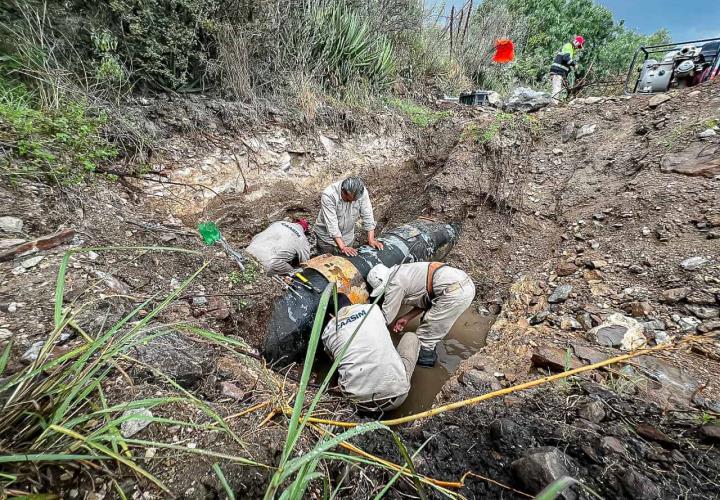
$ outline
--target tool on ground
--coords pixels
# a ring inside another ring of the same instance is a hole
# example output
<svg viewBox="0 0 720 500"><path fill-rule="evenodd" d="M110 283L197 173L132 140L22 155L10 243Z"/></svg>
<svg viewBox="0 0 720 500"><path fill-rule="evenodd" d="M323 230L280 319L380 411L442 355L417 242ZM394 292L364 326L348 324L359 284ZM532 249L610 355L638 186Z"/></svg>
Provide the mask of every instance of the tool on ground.
<svg viewBox="0 0 720 500"><path fill-rule="evenodd" d="M243 256L232 248L224 238L216 224L211 221L198 223L198 230L202 237L205 244L210 246L217 242L219 242L225 253L237 263L241 270L245 270L245 260Z"/></svg>
<svg viewBox="0 0 720 500"><path fill-rule="evenodd" d="M298 298L302 298L298 291L294 289L291 285L279 277L277 276L272 276L272 279L278 283L285 289L290 291L295 294Z"/></svg>
<svg viewBox="0 0 720 500"><path fill-rule="evenodd" d="M322 291L320 290L311 283L305 276L298 272L293 275L297 279L302 283L305 288L310 289L316 292L317 293L322 293Z"/></svg>

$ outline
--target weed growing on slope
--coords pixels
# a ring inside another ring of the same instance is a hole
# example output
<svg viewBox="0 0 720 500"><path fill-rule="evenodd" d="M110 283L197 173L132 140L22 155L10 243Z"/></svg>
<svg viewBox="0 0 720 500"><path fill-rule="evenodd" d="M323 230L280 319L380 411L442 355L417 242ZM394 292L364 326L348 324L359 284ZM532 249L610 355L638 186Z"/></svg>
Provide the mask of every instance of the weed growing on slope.
<svg viewBox="0 0 720 500"><path fill-rule="evenodd" d="M386 102L391 106L399 110L403 113L417 126L423 128L433 125L450 116L451 112L445 111L441 112L432 110L426 107L407 99L391 98Z"/></svg>

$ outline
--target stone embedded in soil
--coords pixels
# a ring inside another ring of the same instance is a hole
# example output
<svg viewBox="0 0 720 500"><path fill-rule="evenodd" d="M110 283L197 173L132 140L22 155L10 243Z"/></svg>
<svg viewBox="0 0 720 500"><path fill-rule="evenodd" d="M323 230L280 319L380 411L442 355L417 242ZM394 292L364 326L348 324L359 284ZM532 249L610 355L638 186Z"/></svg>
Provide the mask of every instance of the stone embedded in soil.
<svg viewBox="0 0 720 500"><path fill-rule="evenodd" d="M683 332L695 332L700 325L702 321L694 317L686 316L688 317L680 317L677 321L678 325Z"/></svg>
<svg viewBox="0 0 720 500"><path fill-rule="evenodd" d="M539 312L531 317L529 320L529 324L534 326L542 323L550 316L550 312L546 310Z"/></svg>
<svg viewBox="0 0 720 500"><path fill-rule="evenodd" d="M644 317L649 315L653 310L651 304L645 301L635 301L624 304L622 307L623 310L629 314L634 317Z"/></svg>
<svg viewBox="0 0 720 500"><path fill-rule="evenodd" d="M580 330L583 328L582 326L576 319L569 316L565 316L561 318L560 324L560 328L565 331Z"/></svg>
<svg viewBox="0 0 720 500"><path fill-rule="evenodd" d="M676 303L683 300L688 296L691 291L690 287L678 287L680 288L669 289L662 292L661 301L665 303L672 304Z"/></svg>
<svg viewBox="0 0 720 500"><path fill-rule="evenodd" d="M636 430L637 434L644 438L661 444L661 445L673 448L677 446L677 442L669 436L655 427L645 423L637 425Z"/></svg>
<svg viewBox="0 0 720 500"><path fill-rule="evenodd" d="M256 388L259 381L259 375L249 367L240 362L236 358L226 357L222 357L217 360L216 368L218 376L223 379L231 381L236 385L240 387L244 390L252 390Z"/></svg>
<svg viewBox="0 0 720 500"><path fill-rule="evenodd" d="M578 412L579 417L596 424L601 422L606 416L606 414L603 403L599 401L591 401L580 409Z"/></svg>
<svg viewBox="0 0 720 500"><path fill-rule="evenodd" d="M711 321L706 321L700 324L697 328L698 331L702 333L709 333L715 331L720 331L720 320L709 320Z"/></svg>
<svg viewBox="0 0 720 500"><path fill-rule="evenodd" d="M8 249L21 244L25 242L27 240L22 239L12 238L10 239L0 239L0 250L3 250Z"/></svg>
<svg viewBox="0 0 720 500"><path fill-rule="evenodd" d="M706 265L709 261L709 259L699 256L691 257L684 260L680 263L681 267L687 271L694 271L699 269Z"/></svg>
<svg viewBox="0 0 720 500"><path fill-rule="evenodd" d="M548 299L548 303L561 303L566 301L572 291L572 286L568 284L564 284L557 287L555 289Z"/></svg>
<svg viewBox="0 0 720 500"><path fill-rule="evenodd" d="M573 262L563 261L557 265L556 270L556 275L563 277L569 276L575 273L579 269Z"/></svg>
<svg viewBox="0 0 720 500"><path fill-rule="evenodd" d="M701 433L704 438L711 441L720 442L720 425L710 424L712 425L705 425L701 427Z"/></svg>
<svg viewBox="0 0 720 500"><path fill-rule="evenodd" d="M467 387L475 391L479 394L500 390L502 387L498 380L491 374L481 370L472 369L461 373L459 380L460 382Z"/></svg>
<svg viewBox="0 0 720 500"><path fill-rule="evenodd" d="M207 362L207 352L201 345L191 341L179 333L174 332L156 336L146 342L142 341L131 349L132 355L146 365L170 377L183 387L188 388L196 386L204 376ZM135 369L139 376L153 379L157 376L153 371L138 364ZM158 330L154 330L150 335L154 335Z"/></svg>
<svg viewBox="0 0 720 500"><path fill-rule="evenodd" d="M717 133L714 129L710 128L698 133L697 137L702 139L714 137L718 134Z"/></svg>
<svg viewBox="0 0 720 500"><path fill-rule="evenodd" d="M549 484L564 476L572 476L573 474L570 469L572 465L569 457L553 446L529 450L524 457L513 462L510 467L512 473L519 481L526 490L533 494L537 494ZM573 499L578 496L571 490L565 490L563 497L567 499Z"/></svg>
<svg viewBox="0 0 720 500"><path fill-rule="evenodd" d="M649 99L648 104L649 107L654 109L655 108L672 99L672 97L667 94L661 93L655 95Z"/></svg>
<svg viewBox="0 0 720 500"><path fill-rule="evenodd" d="M596 124L587 124L582 126L577 132L575 137L577 141L582 138L593 134L596 132L597 126Z"/></svg>
<svg viewBox="0 0 720 500"><path fill-rule="evenodd" d="M604 436L601 441L601 447L603 451L607 454L612 454L627 455L627 450L625 446L618 438L611 436Z"/></svg>
<svg viewBox="0 0 720 500"><path fill-rule="evenodd" d="M104 282L107 287L119 294L125 295L130 294L131 290L129 286L117 278L106 272L98 270L96 270L95 275Z"/></svg>
<svg viewBox="0 0 720 500"><path fill-rule="evenodd" d="M573 369L585 366L582 362L572 354L572 350L566 350L559 348L547 346L542 346L535 349L531 357L531 361L534 366L544 369L549 369L555 371L564 371L568 369Z"/></svg>
<svg viewBox="0 0 720 500"><path fill-rule="evenodd" d="M234 399L238 400L242 400L249 396L252 392L252 390L246 391L240 388L236 385L230 382L225 381L221 383L220 391L222 395Z"/></svg>
<svg viewBox="0 0 720 500"><path fill-rule="evenodd" d="M131 419L122 422L120 432L124 438L130 438L148 426L151 422L153 415L149 409L143 408L129 409L123 413L121 418L133 416Z"/></svg>
<svg viewBox="0 0 720 500"><path fill-rule="evenodd" d="M686 308L689 312L698 318L703 320L716 318L720 316L720 312L717 308L701 306L702 305L687 305Z"/></svg>
<svg viewBox="0 0 720 500"><path fill-rule="evenodd" d="M8 233L21 233L23 226L23 221L16 217L6 216L2 216L0 219L0 231Z"/></svg>
<svg viewBox="0 0 720 500"><path fill-rule="evenodd" d="M581 359L589 362L594 364L605 360L609 358L609 356L602 352L587 346L581 345L582 344L573 343L572 346L576 356Z"/></svg>
<svg viewBox="0 0 720 500"><path fill-rule="evenodd" d="M644 335L644 326L636 320L618 313L611 315L600 325L592 329L589 333L600 345L611 347L620 347L624 350L632 350L646 346L646 339Z"/></svg>
<svg viewBox="0 0 720 500"><path fill-rule="evenodd" d="M44 341L37 341L31 345L29 349L26 350L21 357L21 361L27 364L29 364L37 360L39 355L42 348L45 343Z"/></svg>
<svg viewBox="0 0 720 500"><path fill-rule="evenodd" d="M621 476L621 482L629 497L635 500L655 500L662 497L662 493L659 486L658 486L651 480L645 476L631 469Z"/></svg>
<svg viewBox="0 0 720 500"><path fill-rule="evenodd" d="M497 443L509 446L521 445L524 441L524 437L521 432L521 427L512 420L507 418L501 418L492 422L489 426L488 430L491 440Z"/></svg>
<svg viewBox="0 0 720 500"><path fill-rule="evenodd" d="M21 261L21 266L25 269L30 269L34 267L40 263L44 258L44 256L36 256L25 260Z"/></svg>

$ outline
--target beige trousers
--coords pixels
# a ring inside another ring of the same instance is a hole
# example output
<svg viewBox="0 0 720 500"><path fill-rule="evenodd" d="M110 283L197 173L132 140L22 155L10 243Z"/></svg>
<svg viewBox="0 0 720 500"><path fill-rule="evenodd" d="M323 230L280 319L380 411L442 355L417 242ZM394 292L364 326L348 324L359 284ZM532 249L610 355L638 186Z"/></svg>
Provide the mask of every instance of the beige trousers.
<svg viewBox="0 0 720 500"><path fill-rule="evenodd" d="M475 287L471 280L467 279L461 286L448 293L443 293L434 300L430 309L426 312L416 333L420 341L421 347L432 350L448 333L460 315L468 308L475 296Z"/></svg>
<svg viewBox="0 0 720 500"><path fill-rule="evenodd" d="M558 104L561 100L561 95L563 90L563 86L564 78L560 75L555 74L551 74L552 94L551 93L553 100L554 104Z"/></svg>
<svg viewBox="0 0 720 500"><path fill-rule="evenodd" d="M401 359L404 366L408 384L410 382L416 366L420 348L420 342L416 334L412 332L408 332L403 334L397 346L397 351ZM357 407L370 411L389 411L398 407L404 402L409 393L406 393L392 398L388 398L366 403L358 404Z"/></svg>

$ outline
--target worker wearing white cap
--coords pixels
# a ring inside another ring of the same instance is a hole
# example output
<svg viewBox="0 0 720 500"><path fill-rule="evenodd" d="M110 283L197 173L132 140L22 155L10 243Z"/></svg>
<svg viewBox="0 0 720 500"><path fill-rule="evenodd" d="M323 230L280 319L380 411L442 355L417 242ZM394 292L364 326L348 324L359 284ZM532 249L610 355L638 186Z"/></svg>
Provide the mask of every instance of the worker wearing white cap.
<svg viewBox="0 0 720 500"><path fill-rule="evenodd" d="M402 264L388 268L382 264L375 265L368 274L367 281L373 289L371 296L375 297L385 292L382 309L387 324L392 326L393 332L401 332L412 319L424 312L421 323L415 333L420 341L421 347L418 360L420 366L434 366L437 359L436 346L447 334L457 319L469 306L475 295L475 287L470 277L464 271L436 262L419 262ZM413 309L397 318L401 305L411 305Z"/></svg>

